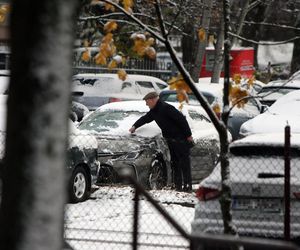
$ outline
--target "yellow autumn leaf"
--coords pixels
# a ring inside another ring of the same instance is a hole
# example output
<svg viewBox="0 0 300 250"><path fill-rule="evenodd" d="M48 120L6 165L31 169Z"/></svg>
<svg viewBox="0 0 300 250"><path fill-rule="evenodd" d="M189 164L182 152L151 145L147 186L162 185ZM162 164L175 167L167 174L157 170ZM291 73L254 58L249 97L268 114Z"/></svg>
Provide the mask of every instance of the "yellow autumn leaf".
<svg viewBox="0 0 300 250"><path fill-rule="evenodd" d="M221 110L221 108L219 104L218 103L214 103L216 104L213 104L212 108L215 113L216 114L218 118L220 118Z"/></svg>
<svg viewBox="0 0 300 250"><path fill-rule="evenodd" d="M154 45L155 41L155 39L151 37L148 39L147 39L146 43L149 47L150 46Z"/></svg>
<svg viewBox="0 0 300 250"><path fill-rule="evenodd" d="M253 86L256 79L255 80L255 76L251 76L250 79L249 77L247 82L249 86Z"/></svg>
<svg viewBox="0 0 300 250"><path fill-rule="evenodd" d="M233 80L235 84L240 84L241 83L241 79L242 79L240 74L234 74L233 76Z"/></svg>
<svg viewBox="0 0 300 250"><path fill-rule="evenodd" d="M105 33L110 33L115 30L116 30L118 26L116 22L114 21L109 21L111 22L107 22L104 26L104 29Z"/></svg>
<svg viewBox="0 0 300 250"><path fill-rule="evenodd" d="M156 52L154 48L152 47L147 47L145 51L145 53L147 56L149 58L153 60L157 59L156 58Z"/></svg>
<svg viewBox="0 0 300 250"><path fill-rule="evenodd" d="M112 69L116 68L118 64L117 63L115 60L111 60L108 65L108 69Z"/></svg>
<svg viewBox="0 0 300 250"><path fill-rule="evenodd" d="M246 98L249 94L247 90L239 88L240 87L237 86L233 87L229 97L231 102L232 102L232 105L236 105L239 108L243 107L248 101L248 99Z"/></svg>
<svg viewBox="0 0 300 250"><path fill-rule="evenodd" d="M118 77L120 79L123 81L126 79L127 75L126 71L122 69L121 69L117 71Z"/></svg>
<svg viewBox="0 0 300 250"><path fill-rule="evenodd" d="M204 28L200 28L198 31L198 38L200 42L204 42L206 39L206 32Z"/></svg>
<svg viewBox="0 0 300 250"><path fill-rule="evenodd" d="M134 42L133 51L137 53L140 56L144 56L146 48L145 43L142 39L135 39Z"/></svg>
<svg viewBox="0 0 300 250"><path fill-rule="evenodd" d="M98 53L95 57L95 63L98 65L105 65L107 64L107 60L105 56L104 56L100 53Z"/></svg>
<svg viewBox="0 0 300 250"><path fill-rule="evenodd" d="M106 11L110 11L114 12L115 11L115 7L113 5L106 3L105 4L105 9Z"/></svg>
<svg viewBox="0 0 300 250"><path fill-rule="evenodd" d="M172 77L168 82L169 86L170 84L170 89L177 90L183 90L187 93L191 93L192 92L190 88L186 83L181 75L176 76L178 77Z"/></svg>
<svg viewBox="0 0 300 250"><path fill-rule="evenodd" d="M87 49L82 53L81 60L86 62L90 61L90 51Z"/></svg>
<svg viewBox="0 0 300 250"><path fill-rule="evenodd" d="M181 111L183 108L183 103L181 102L178 107L178 111L179 109Z"/></svg>
<svg viewBox="0 0 300 250"><path fill-rule="evenodd" d="M125 10L131 12L131 9L133 5L133 1L131 0L123 0L123 6Z"/></svg>
<svg viewBox="0 0 300 250"><path fill-rule="evenodd" d="M102 38L101 42L104 43L109 43L113 42L113 34L112 33L108 33Z"/></svg>
<svg viewBox="0 0 300 250"><path fill-rule="evenodd" d="M179 102L183 102L186 101L188 103L189 102L187 93L183 90L178 90L177 93L177 99Z"/></svg>
<svg viewBox="0 0 300 250"><path fill-rule="evenodd" d="M4 23L6 18L6 15L4 14L0 14L0 23Z"/></svg>
<svg viewBox="0 0 300 250"><path fill-rule="evenodd" d="M7 14L10 10L10 5L8 4L2 4L0 7L0 14Z"/></svg>

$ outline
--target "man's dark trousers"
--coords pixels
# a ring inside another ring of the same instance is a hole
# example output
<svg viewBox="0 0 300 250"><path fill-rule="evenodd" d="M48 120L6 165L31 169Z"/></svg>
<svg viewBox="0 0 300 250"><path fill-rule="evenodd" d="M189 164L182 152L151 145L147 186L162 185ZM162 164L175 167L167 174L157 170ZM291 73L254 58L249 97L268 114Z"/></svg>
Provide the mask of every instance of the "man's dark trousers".
<svg viewBox="0 0 300 250"><path fill-rule="evenodd" d="M169 147L171 158L171 165L173 172L174 182L176 190L182 190L183 186L185 188L190 188L191 190L192 185L191 176L190 155L190 148L187 140L181 139L167 139L167 142ZM182 180L183 178L183 182L182 184Z"/></svg>

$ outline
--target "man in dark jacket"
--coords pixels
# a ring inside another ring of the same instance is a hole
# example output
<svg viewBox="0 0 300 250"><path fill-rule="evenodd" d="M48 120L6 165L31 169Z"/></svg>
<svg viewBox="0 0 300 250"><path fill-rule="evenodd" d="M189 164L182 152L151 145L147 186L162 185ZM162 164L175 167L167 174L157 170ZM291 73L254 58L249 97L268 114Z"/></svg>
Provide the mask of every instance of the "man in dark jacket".
<svg viewBox="0 0 300 250"><path fill-rule="evenodd" d="M191 173L190 158L190 146L193 141L191 130L185 117L182 113L173 106L160 100L158 94L155 92L150 92L142 99L146 101L146 105L150 108L150 111L135 122L128 132L134 133L136 129L149 122L155 121L160 128L163 136L166 140L169 147L171 158L171 164L174 176L174 182L176 190L182 190L190 192L192 189ZM183 186L182 183L182 178L183 180Z"/></svg>

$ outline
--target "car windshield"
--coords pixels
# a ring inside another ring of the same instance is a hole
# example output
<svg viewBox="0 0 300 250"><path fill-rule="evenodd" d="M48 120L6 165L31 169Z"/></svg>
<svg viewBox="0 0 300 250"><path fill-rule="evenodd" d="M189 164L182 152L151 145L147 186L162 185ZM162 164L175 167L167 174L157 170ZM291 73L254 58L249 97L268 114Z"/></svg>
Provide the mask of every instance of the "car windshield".
<svg viewBox="0 0 300 250"><path fill-rule="evenodd" d="M299 89L297 88L276 87L269 87L267 88L262 88L260 92L259 91L259 96L263 98L272 99L278 99L279 97L284 95L290 92Z"/></svg>
<svg viewBox="0 0 300 250"><path fill-rule="evenodd" d="M84 121L83 121L79 124L78 128L82 130L91 130L99 133L104 132L110 132L123 130L125 129L128 133L128 128L139 118L145 113L134 111L111 110L102 111L98 110L89 115Z"/></svg>

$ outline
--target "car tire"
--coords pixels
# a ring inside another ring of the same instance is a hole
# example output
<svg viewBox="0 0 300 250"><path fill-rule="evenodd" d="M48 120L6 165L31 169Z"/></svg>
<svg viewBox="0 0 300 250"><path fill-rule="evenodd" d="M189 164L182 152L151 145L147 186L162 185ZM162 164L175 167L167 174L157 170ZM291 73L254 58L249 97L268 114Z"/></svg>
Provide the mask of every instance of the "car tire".
<svg viewBox="0 0 300 250"><path fill-rule="evenodd" d="M88 187L89 183L88 176L86 170L81 166L77 166L74 170L71 177L69 187L69 194L70 202L72 203L76 203L84 201L88 198L89 194L89 189Z"/></svg>
<svg viewBox="0 0 300 250"><path fill-rule="evenodd" d="M166 179L165 168L163 162L157 159L156 159L152 161L151 166L148 177L148 185L149 189L154 190L159 190L166 186L167 182Z"/></svg>

